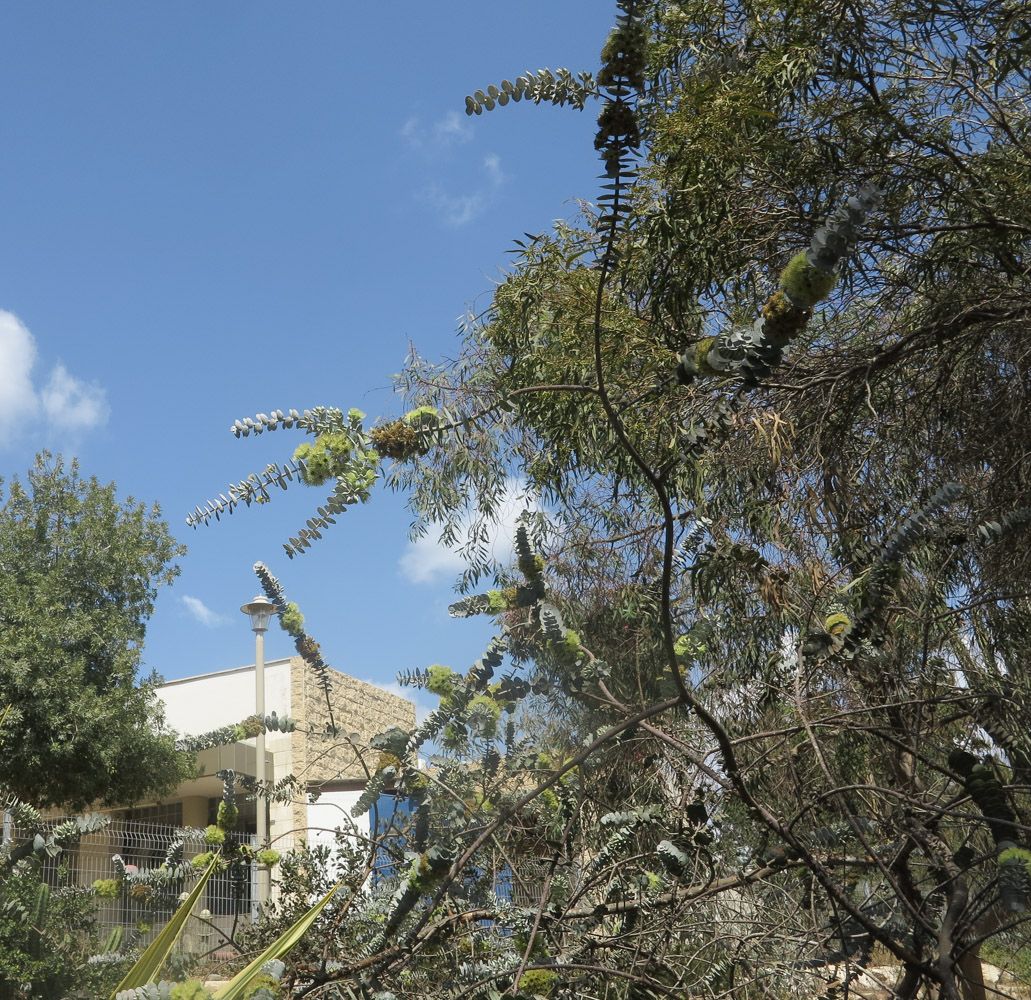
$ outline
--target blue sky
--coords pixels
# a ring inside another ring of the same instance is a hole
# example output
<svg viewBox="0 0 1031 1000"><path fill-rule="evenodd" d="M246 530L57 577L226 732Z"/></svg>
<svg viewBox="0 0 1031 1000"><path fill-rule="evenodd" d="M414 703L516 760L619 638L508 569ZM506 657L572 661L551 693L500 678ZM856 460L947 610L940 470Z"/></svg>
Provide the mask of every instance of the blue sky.
<svg viewBox="0 0 1031 1000"><path fill-rule="evenodd" d="M399 412L388 385L412 342L430 358L456 350L456 320L473 301L482 308L513 240L576 213L573 197L594 198L598 165L592 145L595 113L520 104L468 119L463 96L540 66L595 70L615 7L597 0L528 0L504 7L480 3L241 2L152 4L98 0L85 4L16 0L0 7L4 57L0 64L0 450L0 476L24 473L41 447L79 458L83 472L117 482L121 494L159 503L177 536L189 546L178 582L162 592L149 631L144 664L169 679L253 662L253 637L238 607L259 591L251 564L264 560L300 607L334 667L389 686L397 671L442 662L465 669L491 633L485 622L450 620L446 611L459 565L433 544L409 544L404 497L378 490L371 504L350 510L313 550L289 562L280 548L322 497L300 487L206 529L187 529L185 513L239 479L289 455L304 435L287 431L239 441L227 432L234 419L277 408L358 407L373 417ZM292 652L286 635L269 633L269 657Z"/></svg>

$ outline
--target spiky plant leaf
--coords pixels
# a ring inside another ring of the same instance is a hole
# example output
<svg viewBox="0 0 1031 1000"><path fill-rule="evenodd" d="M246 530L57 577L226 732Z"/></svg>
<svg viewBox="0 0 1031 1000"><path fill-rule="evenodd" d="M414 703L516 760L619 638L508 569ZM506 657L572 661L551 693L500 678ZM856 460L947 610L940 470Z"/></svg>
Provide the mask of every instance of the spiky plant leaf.
<svg viewBox="0 0 1031 1000"><path fill-rule="evenodd" d="M219 852L215 852L215 856L196 883L189 895L118 985L111 997L116 998L123 991L132 990L154 982L158 973L167 960L184 929L194 907L201 897L210 878L216 868Z"/></svg>
<svg viewBox="0 0 1031 1000"><path fill-rule="evenodd" d="M302 938L344 883L340 881L318 902L305 913L278 938L256 958L213 995L215 1000L239 1000L251 994L250 988L255 979L264 973L270 962L282 960Z"/></svg>

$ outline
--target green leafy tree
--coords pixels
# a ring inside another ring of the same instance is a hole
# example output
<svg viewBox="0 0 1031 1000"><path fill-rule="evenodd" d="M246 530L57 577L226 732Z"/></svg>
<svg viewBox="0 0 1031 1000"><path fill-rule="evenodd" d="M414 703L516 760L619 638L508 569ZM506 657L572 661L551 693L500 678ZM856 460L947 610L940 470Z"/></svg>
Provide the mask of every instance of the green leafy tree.
<svg viewBox="0 0 1031 1000"><path fill-rule="evenodd" d="M581 107L597 96L605 194L582 222L530 239L484 315L469 320L460 358L435 366L415 356L398 379L408 413L366 431L356 410L279 411L236 423L239 436L294 424L316 437L287 464L241 482L198 519L262 499L295 476L334 491L286 550L299 554L379 477L408 491L417 516L455 540L467 504L481 516L468 537L467 591L482 574L497 574L497 589L464 597L451 613L496 616L500 633L467 672L435 666L404 678L440 696L440 707L414 733L387 733L363 809L387 786L407 794L414 818L392 849L397 868L388 894L354 895L339 969L306 969L305 991L345 978L374 993L493 998L501 992L598 997L832 995L835 964L850 982L878 956L899 968L896 996L986 997L978 957L983 940L1016 951L1027 947L1031 856L1031 681L1025 657L1031 629L1027 264L1031 223L1030 33L1026 5L943 0L932 4L683 0L669 3L623 2L598 75L539 72L474 94L470 114L529 99ZM556 525L529 515L517 540L517 567L492 565L481 533L515 475L557 511ZM420 774L417 755L432 740L442 748L436 772ZM494 892L505 871L521 888L506 900Z"/></svg>
<svg viewBox="0 0 1031 1000"><path fill-rule="evenodd" d="M43 452L23 482L11 480L0 514L0 705L11 706L0 737L5 745L0 758L0 784L24 801L40 806L77 809L89 804L125 804L172 789L187 772L190 761L175 749L173 736L163 731L152 679L140 683L138 675L146 625L159 583L170 583L179 572L172 561L185 550L172 537L158 511L129 499L118 501L114 486L81 477L76 463L66 468L60 459Z"/></svg>

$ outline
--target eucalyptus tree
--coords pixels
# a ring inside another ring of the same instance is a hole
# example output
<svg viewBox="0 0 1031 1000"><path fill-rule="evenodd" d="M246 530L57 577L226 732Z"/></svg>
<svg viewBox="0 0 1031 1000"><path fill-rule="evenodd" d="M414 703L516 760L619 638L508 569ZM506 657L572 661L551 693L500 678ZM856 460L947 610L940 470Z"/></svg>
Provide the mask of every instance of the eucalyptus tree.
<svg viewBox="0 0 1031 1000"><path fill-rule="evenodd" d="M458 359L437 366L415 355L397 381L409 410L367 430L362 413L322 408L237 421L238 436L294 425L314 436L290 461L242 481L191 517L194 524L260 498L296 477L331 494L285 548L294 556L318 539L347 505L368 499L377 477L408 492L418 517L455 539L465 508L488 520L514 480L553 513L524 518L514 567L492 567L472 527L465 596L452 613L495 616L500 633L465 675L437 665L405 678L440 696L440 709L414 732L378 738L365 807L392 785L413 803L407 840L380 838L400 865L391 892L348 901L348 936L325 941L326 964L297 972L302 991L327 991L345 980L364 990L466 997L511 993L600 996L763 995L789 990L831 994L836 964L849 981L877 960L899 969L898 995L984 996L978 950L986 939L1016 950L1027 944L1031 754L1026 639L1031 630L1028 465L1027 243L1031 231L1028 78L1031 32L1025 3L625 2L596 73L532 72L469 97L470 114L530 99L582 108L597 97L604 194L581 221L529 239L485 314L469 318ZM417 753L431 739L443 748L438 770L419 772ZM545 707L552 725L534 725L519 709ZM491 572L496 588L470 593Z"/></svg>

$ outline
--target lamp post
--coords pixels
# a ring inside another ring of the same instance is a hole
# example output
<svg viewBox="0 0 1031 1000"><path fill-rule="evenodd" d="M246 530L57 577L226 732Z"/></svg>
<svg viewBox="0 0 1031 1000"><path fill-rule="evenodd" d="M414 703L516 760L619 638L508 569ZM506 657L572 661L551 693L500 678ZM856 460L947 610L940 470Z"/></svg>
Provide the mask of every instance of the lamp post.
<svg viewBox="0 0 1031 1000"><path fill-rule="evenodd" d="M265 710L264 683L264 634L268 628L274 606L266 597L259 595L251 602L242 606L241 611L250 617L252 630L255 634L255 711L264 728ZM268 840L268 824L267 799L259 795L256 804L258 849L264 848ZM264 786L267 781L265 755L265 736L263 728L256 738L257 772L256 777ZM258 902L261 907L268 901L270 883L269 872L262 867L258 867Z"/></svg>

